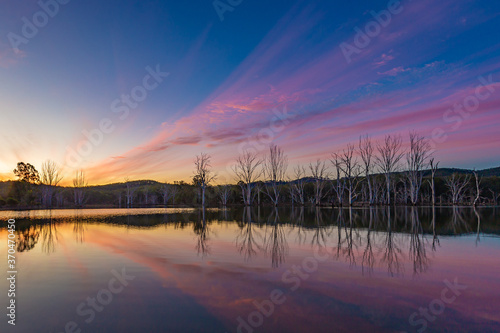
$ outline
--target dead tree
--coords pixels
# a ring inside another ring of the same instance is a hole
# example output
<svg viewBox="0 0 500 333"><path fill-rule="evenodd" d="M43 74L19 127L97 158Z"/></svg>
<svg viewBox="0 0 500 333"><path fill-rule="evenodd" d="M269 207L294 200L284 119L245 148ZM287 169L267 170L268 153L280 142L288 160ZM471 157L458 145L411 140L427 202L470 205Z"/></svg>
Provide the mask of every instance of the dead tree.
<svg viewBox="0 0 500 333"><path fill-rule="evenodd" d="M342 164L342 160L340 155L336 153L333 153L332 156L331 162L335 168L336 172L336 183L332 185L333 189L337 196L338 202L339 207L343 205L345 189L346 185L345 180L345 178L341 178L342 169L341 164Z"/></svg>
<svg viewBox="0 0 500 333"><path fill-rule="evenodd" d="M215 181L216 176L212 174L211 167L211 156L205 153L201 153L200 155L196 156L195 162L195 172L194 172L197 182L200 187L201 191L202 206L205 207L205 192L207 187L214 179Z"/></svg>
<svg viewBox="0 0 500 333"><path fill-rule="evenodd" d="M452 202L453 205L457 205L462 201L465 190L470 180L470 175L468 174L463 177L454 172L451 176L445 178L445 182L451 194Z"/></svg>
<svg viewBox="0 0 500 333"><path fill-rule="evenodd" d="M403 156L401 149L402 141L401 136L395 136L387 135L382 145L378 144L377 149L380 155L381 156L376 156L376 160L379 167L382 173L384 174L386 182L386 203L389 204L391 203L391 174L397 170L399 162Z"/></svg>
<svg viewBox="0 0 500 333"><path fill-rule="evenodd" d="M258 168L262 165L263 162L264 161L258 158L257 154L250 152L246 152L237 158L236 163L232 169L235 174L237 182L240 186L242 191L242 195L245 206L251 206L253 198L252 193L253 188L255 183L262 174L264 170Z"/></svg>
<svg viewBox="0 0 500 333"><path fill-rule="evenodd" d="M305 177L305 168L301 166L296 166L294 169L294 176L295 180L291 182L292 194L295 199L299 204L303 206L305 203L305 196L304 192L305 182L303 178Z"/></svg>
<svg viewBox="0 0 500 333"><path fill-rule="evenodd" d="M82 170L80 170L76 172L76 176L73 180L74 192L74 202L75 206L80 207L84 206L85 198L85 188L87 187L88 183L86 179L85 174Z"/></svg>
<svg viewBox="0 0 500 333"><path fill-rule="evenodd" d="M421 187L423 175L423 170L427 165L427 161L429 157L431 149L429 142L424 137L419 135L415 132L410 132L409 136L410 140L410 147L409 151L406 155L407 165L407 176L409 188L408 190L410 199L412 205L416 205L419 199L419 195Z"/></svg>
<svg viewBox="0 0 500 333"><path fill-rule="evenodd" d="M314 191L315 195L314 197L316 206L321 206L321 200L323 199L324 195L323 191L327 181L328 177L327 168L325 163L318 159L315 164L310 163L309 166L311 173L312 177L314 180Z"/></svg>
<svg viewBox="0 0 500 333"><path fill-rule="evenodd" d="M478 200L479 202L481 192L480 185L482 178L483 177L479 177L477 172L474 168L473 173L475 179L476 191L476 195L474 200L473 205L475 208L477 205Z"/></svg>
<svg viewBox="0 0 500 333"><path fill-rule="evenodd" d="M45 206L50 207L52 206L52 199L55 189L62 179L61 171L57 164L50 160L48 160L42 164L41 174L40 181L42 185L42 200Z"/></svg>
<svg viewBox="0 0 500 333"><path fill-rule="evenodd" d="M375 200L374 199L374 193L373 184L371 179L371 175L373 170L373 165L374 151L373 147L372 142L368 135L364 137L360 137L359 144L359 150L360 154L363 164L363 169L366 179L368 187L368 197L369 205L373 205Z"/></svg>
<svg viewBox="0 0 500 333"><path fill-rule="evenodd" d="M217 187L218 193L219 198L224 208L225 206L226 208L230 195L230 185L221 185Z"/></svg>
<svg viewBox="0 0 500 333"><path fill-rule="evenodd" d="M288 159L283 150L276 145L272 144L269 150L269 155L267 155L264 164L264 172L266 179L267 183L265 187L266 193L272 202L274 206L277 206L280 198L281 190L281 184L285 179L288 166Z"/></svg>
<svg viewBox="0 0 500 333"><path fill-rule="evenodd" d="M340 157L341 161L340 165L340 169L343 173L344 178L346 181L346 188L348 196L348 200L349 206L352 206L354 201L358 195L357 191L360 181L360 166L357 160L354 156L355 148L352 144L348 144L347 148L343 150L343 152Z"/></svg>
<svg viewBox="0 0 500 333"><path fill-rule="evenodd" d="M431 177L430 183L432 196L432 204L434 207L436 203L435 188L435 175L438 169L439 163L440 162L434 163L434 158L431 158L429 164L430 165Z"/></svg>
<svg viewBox="0 0 500 333"><path fill-rule="evenodd" d="M492 201L493 205L497 205L498 199L500 198L500 194L498 194L494 191L491 189L488 190L492 193Z"/></svg>

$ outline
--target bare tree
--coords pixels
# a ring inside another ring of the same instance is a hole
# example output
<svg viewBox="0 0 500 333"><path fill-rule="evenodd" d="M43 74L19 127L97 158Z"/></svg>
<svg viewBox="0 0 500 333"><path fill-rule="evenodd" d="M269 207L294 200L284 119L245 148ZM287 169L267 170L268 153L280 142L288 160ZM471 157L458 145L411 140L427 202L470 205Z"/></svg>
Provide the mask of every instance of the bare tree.
<svg viewBox="0 0 500 333"><path fill-rule="evenodd" d="M83 171L84 170L80 170L76 172L76 176L73 180L74 192L74 200L75 206L80 207L82 207L85 202L85 188L87 187L88 183L85 174Z"/></svg>
<svg viewBox="0 0 500 333"><path fill-rule="evenodd" d="M223 206L226 207L230 196L230 185L221 185L217 187L219 199L220 199Z"/></svg>
<svg viewBox="0 0 500 333"><path fill-rule="evenodd" d="M498 194L494 191L492 189L488 189L492 194L492 201L493 205L497 205L498 200L500 196L500 194Z"/></svg>
<svg viewBox="0 0 500 333"><path fill-rule="evenodd" d="M473 204L473 205L475 208L480 197L481 192L480 185L482 178L478 176L478 174L476 170L474 168L473 173L475 179L476 191L476 195Z"/></svg>
<svg viewBox="0 0 500 333"><path fill-rule="evenodd" d="M294 178L296 179L291 182L292 194L295 198L298 203L303 206L305 203L305 196L304 192L305 182L303 178L305 177L305 168L301 166L296 166L294 169Z"/></svg>
<svg viewBox="0 0 500 333"><path fill-rule="evenodd" d="M340 168L346 181L346 188L348 196L348 200L349 206L352 206L354 201L358 195L357 190L358 186L360 182L360 166L357 160L354 156L355 149L352 144L348 144L347 147L340 156Z"/></svg>
<svg viewBox="0 0 500 333"><path fill-rule="evenodd" d="M340 155L336 153L333 153L332 156L331 162L334 166L336 170L336 183L331 185L333 188L337 196L338 201L338 205L341 206L343 205L343 201L346 184L345 182L345 178L341 178L342 168L342 159Z"/></svg>
<svg viewBox="0 0 500 333"><path fill-rule="evenodd" d="M201 153L200 155L196 156L195 162L195 178L196 178L201 190L202 204L203 208L205 205L205 193L207 186L209 186L212 181L217 177L212 173L211 168L211 156L205 153Z"/></svg>
<svg viewBox="0 0 500 333"><path fill-rule="evenodd" d="M324 196L323 192L328 178L327 168L325 162L323 162L318 158L315 164L310 163L309 166L312 176L314 180L315 205L319 207Z"/></svg>
<svg viewBox="0 0 500 333"><path fill-rule="evenodd" d="M131 208L133 205L134 195L136 191L136 187L134 186L133 186L128 177L126 179L125 177L126 189L126 194L127 204L127 208Z"/></svg>
<svg viewBox="0 0 500 333"><path fill-rule="evenodd" d="M423 170L427 165L427 161L430 155L431 148L429 142L424 137L419 135L415 132L410 132L409 136L410 140L410 149L406 156L408 170L407 175L409 187L409 194L412 205L416 205L419 199L419 195L423 176Z"/></svg>
<svg viewBox="0 0 500 333"><path fill-rule="evenodd" d="M368 189L368 200L370 205L374 205L374 193L373 184L371 179L371 175L373 170L374 149L370 138L367 134L365 137L360 137L359 142L359 150L360 154L363 164L364 173L367 181Z"/></svg>
<svg viewBox="0 0 500 333"><path fill-rule="evenodd" d="M435 162L434 158L431 158L429 163L431 172L431 178L430 183L431 187L432 199L432 205L434 206L436 202L435 189L435 175L438 169L439 163L440 162L435 163L434 160Z"/></svg>
<svg viewBox="0 0 500 333"><path fill-rule="evenodd" d="M401 149L402 141L401 136L395 136L387 135L382 145L378 144L377 149L380 155L381 156L376 156L376 160L379 167L381 171L384 175L386 180L386 203L389 204L391 203L390 195L391 187L391 174L397 170L398 164L403 156Z"/></svg>
<svg viewBox="0 0 500 333"><path fill-rule="evenodd" d="M255 185L254 197L257 196L257 203L259 207L261 203L261 195L260 195L263 191L264 185L262 181L257 181Z"/></svg>
<svg viewBox="0 0 500 333"><path fill-rule="evenodd" d="M245 152L237 158L236 163L232 169L236 176L236 179L242 190L242 195L245 206L251 206L253 197L252 194L252 190L256 182L263 172L263 170L259 169L264 160L258 158L257 154L250 152Z"/></svg>
<svg viewBox="0 0 500 333"><path fill-rule="evenodd" d="M62 179L61 170L54 161L48 160L42 164L41 174L40 181L43 186L42 189L42 197L43 201L46 206L52 206L52 199L55 188L59 184Z"/></svg>
<svg viewBox="0 0 500 333"><path fill-rule="evenodd" d="M453 205L457 205L461 202L466 188L469 183L470 179L470 175L466 175L462 177L456 173L453 173L452 175L445 178L445 182L450 191Z"/></svg>
<svg viewBox="0 0 500 333"><path fill-rule="evenodd" d="M288 167L288 159L283 150L276 145L272 144L269 150L269 155L267 155L264 164L264 173L266 177L266 180L268 183L265 188L267 194L275 206L277 206L280 198L281 190L281 183L285 180L286 176L286 172Z"/></svg>

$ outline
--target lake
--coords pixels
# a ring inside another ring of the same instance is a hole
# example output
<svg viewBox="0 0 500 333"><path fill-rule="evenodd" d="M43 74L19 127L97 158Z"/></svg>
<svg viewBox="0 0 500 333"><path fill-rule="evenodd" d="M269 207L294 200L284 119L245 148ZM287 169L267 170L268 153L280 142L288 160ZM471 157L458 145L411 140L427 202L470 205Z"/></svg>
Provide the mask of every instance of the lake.
<svg viewBox="0 0 500 333"><path fill-rule="evenodd" d="M3 258L0 267L7 277L8 219L15 219L16 327L7 324L9 280L0 282L3 310L0 332L354 332L500 332L500 208L413 208L409 207L352 209L304 208L255 208L220 209L122 209L1 212L0 247Z"/></svg>

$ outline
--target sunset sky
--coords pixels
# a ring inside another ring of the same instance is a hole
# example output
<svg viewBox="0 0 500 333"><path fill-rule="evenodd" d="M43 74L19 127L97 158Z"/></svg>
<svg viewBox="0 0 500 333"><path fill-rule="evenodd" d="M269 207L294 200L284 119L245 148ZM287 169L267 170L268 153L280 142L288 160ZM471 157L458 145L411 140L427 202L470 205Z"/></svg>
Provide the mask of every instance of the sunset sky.
<svg viewBox="0 0 500 333"><path fill-rule="evenodd" d="M248 149L264 154L270 142L282 146L289 157L291 166L323 158L368 134L377 140L389 133L400 133L406 141L409 130L416 130L431 139L442 167L485 168L500 166L500 51L500 2L495 0L459 1L450 0L388 1L251 1L247 0L223 13L217 11L212 0L196 1L95 1L42 0L52 15L44 14L36 0L3 0L0 7L0 179L15 179L12 171L19 161L29 162L39 169L44 160L52 159L62 167L68 185L76 169L84 169L92 184L124 181L124 177L162 181L191 180L194 156L204 151L212 155L214 170L219 174L218 183L234 182L227 165L243 150ZM35 21L40 25L35 32L25 26ZM359 31L371 34L359 39ZM346 57L346 46L353 52ZM376 15L383 11L391 16Z"/></svg>

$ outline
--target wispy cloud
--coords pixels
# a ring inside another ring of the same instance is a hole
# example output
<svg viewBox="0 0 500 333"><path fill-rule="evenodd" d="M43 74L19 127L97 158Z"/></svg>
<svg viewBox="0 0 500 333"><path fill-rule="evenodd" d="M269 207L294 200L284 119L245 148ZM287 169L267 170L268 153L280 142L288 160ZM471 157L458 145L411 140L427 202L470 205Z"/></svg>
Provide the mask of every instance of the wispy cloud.
<svg viewBox="0 0 500 333"><path fill-rule="evenodd" d="M237 154L236 145L253 137L258 130L268 125L274 109L286 107L296 116L275 139L298 159L311 158L311 149L319 156L324 156L346 142L354 140L361 134L370 133L376 137L392 131L405 131L411 127L428 133L433 127L442 126L442 112L459 100L456 92L468 91L478 76L487 70L499 70L499 64L487 64L471 69L461 63L449 63L439 60L439 52L433 43L419 45L419 52L406 48L434 29L450 29L458 22L450 22L448 9L454 3L448 0L438 4L429 0L404 4L406 8L371 45L350 64L346 64L338 44L344 40L340 37L328 47L322 45L312 46L309 52L301 53L296 51L322 18L309 7L295 7L275 26L256 48L216 90L187 115L160 125L155 135L145 143L122 154L126 159L101 161L91 169L98 177L108 178L129 173L151 173L155 166L162 165L165 169L192 163L192 156L203 150L210 150L218 167ZM487 121L500 105L497 100L482 105L475 122ZM468 127L477 140L489 141L478 130ZM187 175L186 171L177 171L179 175Z"/></svg>

